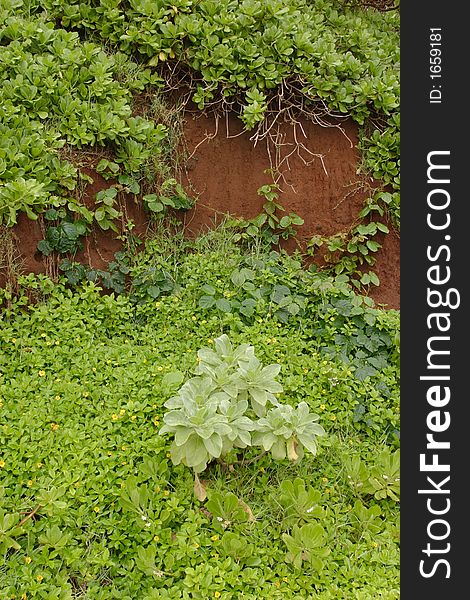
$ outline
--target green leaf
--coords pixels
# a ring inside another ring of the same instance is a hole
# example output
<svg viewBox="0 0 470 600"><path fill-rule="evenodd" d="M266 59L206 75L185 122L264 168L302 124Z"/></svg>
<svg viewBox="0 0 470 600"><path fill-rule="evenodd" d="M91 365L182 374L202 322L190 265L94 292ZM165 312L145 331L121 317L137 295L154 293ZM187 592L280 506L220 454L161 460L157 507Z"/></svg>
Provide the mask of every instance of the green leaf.
<svg viewBox="0 0 470 600"><path fill-rule="evenodd" d="M221 436L215 433L208 438L203 440L203 442L209 454L214 458L219 458L221 454L223 445Z"/></svg>
<svg viewBox="0 0 470 600"><path fill-rule="evenodd" d="M198 436L192 435L188 440L184 447L185 454L186 458L186 462L187 466L192 467L199 465L202 463L206 463L209 458L208 453L203 442Z"/></svg>
<svg viewBox="0 0 470 600"><path fill-rule="evenodd" d="M206 309L210 308L215 305L216 301L214 297L213 296L205 295L200 298L198 302L199 306Z"/></svg>
<svg viewBox="0 0 470 600"><path fill-rule="evenodd" d="M216 307L220 310L225 313L231 313L232 311L232 307L230 301L225 298L220 298L216 300Z"/></svg>
<svg viewBox="0 0 470 600"><path fill-rule="evenodd" d="M210 296L214 296L216 293L216 289L212 286L209 284L205 284L201 286L201 288L206 294Z"/></svg>
<svg viewBox="0 0 470 600"><path fill-rule="evenodd" d="M49 256L52 252L53 250L49 244L46 240L42 240L38 242L37 246L37 250L39 251L46 256Z"/></svg>
<svg viewBox="0 0 470 600"><path fill-rule="evenodd" d="M233 284L237 287L240 287L245 283L246 279L245 275L240 271L236 270L232 272L231 276L231 280Z"/></svg>
<svg viewBox="0 0 470 600"><path fill-rule="evenodd" d="M184 380L184 374L180 371L171 371L173 372L166 373L162 379L162 387L168 394L168 391L173 390L180 386Z"/></svg>

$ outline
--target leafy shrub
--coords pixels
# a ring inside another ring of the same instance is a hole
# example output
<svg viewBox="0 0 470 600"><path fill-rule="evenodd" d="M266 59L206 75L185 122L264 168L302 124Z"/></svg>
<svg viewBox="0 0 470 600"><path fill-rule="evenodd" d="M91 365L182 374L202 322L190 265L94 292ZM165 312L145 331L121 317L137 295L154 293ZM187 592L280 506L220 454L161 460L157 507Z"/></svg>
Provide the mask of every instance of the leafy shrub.
<svg viewBox="0 0 470 600"><path fill-rule="evenodd" d="M314 455L317 449L316 437L325 435L324 429L316 423L318 415L310 414L308 406L304 401L296 409L279 403L276 396L284 389L275 379L280 370L280 365L263 366L254 354L254 347L244 343L234 349L227 335L223 335L214 340L215 351L204 347L198 353L197 376L188 380L180 389L177 395L164 402L169 411L164 416L164 424L159 434L172 433L175 437L170 449L172 461L177 465L181 463L193 469L196 475L205 470L209 461L225 456L234 448L242 449L256 445L260 446L277 460L288 457L292 462L302 459L304 446ZM268 410L269 403L275 407Z"/></svg>

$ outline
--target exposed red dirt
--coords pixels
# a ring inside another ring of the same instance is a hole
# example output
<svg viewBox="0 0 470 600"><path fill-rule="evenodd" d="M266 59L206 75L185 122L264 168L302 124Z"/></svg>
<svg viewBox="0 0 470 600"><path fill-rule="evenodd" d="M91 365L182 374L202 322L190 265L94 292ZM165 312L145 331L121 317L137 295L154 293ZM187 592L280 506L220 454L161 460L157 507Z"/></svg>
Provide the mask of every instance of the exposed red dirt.
<svg viewBox="0 0 470 600"><path fill-rule="evenodd" d="M277 141L280 145L277 161L281 161L281 173L279 201L288 212L295 212L304 219L304 225L300 227L295 241L289 240L285 247L292 249L298 245L304 250L308 240L314 235L327 236L350 228L375 182L365 180L356 174L359 161L357 142L357 128L350 119L324 127L304 121L294 129L291 125L283 124L277 133ZM255 146L250 133L241 133L241 123L234 117L219 121L217 129L215 119L201 114L195 119L188 112L185 124L185 143L188 154L186 170L181 179L188 192L197 199L196 207L184 215L183 220L188 235L193 237L220 222L227 213L241 217L252 218L261 212L265 199L257 194L258 187L273 182L272 174L264 172L276 163L275 148L261 139ZM380 287L371 289L370 295L377 302L389 308L400 308L400 267L399 238L389 224L391 233L377 240L384 244L376 254L377 261L374 270L380 278ZM44 225L21 214L13 231L25 272L44 273L51 269L51 259L46 259L36 250L37 244L44 236ZM75 259L102 269L112 260L115 252L121 248L121 242L112 231L105 232L96 227L85 241L84 249ZM132 219L135 225L133 232L144 237L147 226L147 217L142 207L131 197L121 198L121 209L124 213L123 222ZM83 201L89 206L93 205L96 192L110 186L114 182L105 180L93 169L95 160L88 160L80 169L95 180L84 188Z"/></svg>
<svg viewBox="0 0 470 600"><path fill-rule="evenodd" d="M378 183L358 175L359 154L357 148L357 127L351 119L339 122L333 122L327 127L303 120L301 125L282 124L276 133L279 153L277 159L281 172L279 202L286 210L286 214L293 212L305 219L295 239L284 245L289 249L299 246L303 251L313 235L328 236L349 229L355 222L365 200ZM264 171L271 168L275 158L276 150L272 143L267 145L266 139L258 141L255 146L250 133L243 133L240 121L234 117L216 123L215 119L199 114L196 118L186 117L185 134L189 158L186 162L186 171L182 180L186 187L197 199L196 205L184 218L188 233L196 235L220 222L226 213L250 219L260 213L265 199L257 194L258 188L273 181L272 176ZM389 223L390 233L377 239L383 246L376 254L377 261L374 270L378 274L381 284L369 292L376 302L398 309L400 305L400 265L399 238Z"/></svg>

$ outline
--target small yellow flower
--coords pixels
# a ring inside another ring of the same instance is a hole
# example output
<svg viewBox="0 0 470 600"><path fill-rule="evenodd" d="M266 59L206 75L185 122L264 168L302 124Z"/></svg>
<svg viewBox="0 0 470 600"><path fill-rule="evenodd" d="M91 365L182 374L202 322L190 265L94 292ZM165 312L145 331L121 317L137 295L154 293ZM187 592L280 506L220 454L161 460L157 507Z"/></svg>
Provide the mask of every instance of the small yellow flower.
<svg viewBox="0 0 470 600"><path fill-rule="evenodd" d="M147 360L145 357L143 360L144 365L146 362L147 364Z"/></svg>
<svg viewBox="0 0 470 600"><path fill-rule="evenodd" d="M205 319L201 321L201 324L206 324L207 322Z"/></svg>
<svg viewBox="0 0 470 600"><path fill-rule="evenodd" d="M98 506L94 506L96 507L93 507L93 511L96 513L100 512L100 508Z"/></svg>
<svg viewBox="0 0 470 600"><path fill-rule="evenodd" d="M375 548L379 547L378 546L378 543L376 542L372 542L372 546Z"/></svg>
<svg viewBox="0 0 470 600"><path fill-rule="evenodd" d="M116 414L112 414L111 417L112 420L115 421L118 419L118 415Z"/></svg>
<svg viewBox="0 0 470 600"><path fill-rule="evenodd" d="M16 338L12 338L11 341L13 344L16 344L17 340Z"/></svg>
<svg viewBox="0 0 470 600"><path fill-rule="evenodd" d="M168 497L170 495L170 491L168 490L164 490L163 493L164 496Z"/></svg>
<svg viewBox="0 0 470 600"><path fill-rule="evenodd" d="M28 480L27 483L28 487L31 487L33 485L33 481L32 480Z"/></svg>
<svg viewBox="0 0 470 600"><path fill-rule="evenodd" d="M127 450L127 446L122 446L121 449L122 451L126 451Z"/></svg>
<svg viewBox="0 0 470 600"><path fill-rule="evenodd" d="M219 591L215 591L214 596L216 598L220 598L221 594Z"/></svg>
<svg viewBox="0 0 470 600"><path fill-rule="evenodd" d="M334 421L336 420L336 416L335 415L331 415L330 418L330 420Z"/></svg>
<svg viewBox="0 0 470 600"><path fill-rule="evenodd" d="M208 339L208 343L211 344L213 344L213 339Z"/></svg>
<svg viewBox="0 0 470 600"><path fill-rule="evenodd" d="M92 372L96 373L97 370L94 366L92 369Z"/></svg>
<svg viewBox="0 0 470 600"><path fill-rule="evenodd" d="M60 426L56 423L52 423L51 425L51 429L52 431L56 431L59 427Z"/></svg>
<svg viewBox="0 0 470 600"><path fill-rule="evenodd" d="M197 543L194 543L193 546L193 547L197 549L201 546Z"/></svg>
<svg viewBox="0 0 470 600"><path fill-rule="evenodd" d="M38 372L38 376L42 377L45 376L45 372L44 370L41 370Z"/></svg>
<svg viewBox="0 0 470 600"><path fill-rule="evenodd" d="M43 579L44 579L42 575L38 575L37 577L37 581L40 583L41 583Z"/></svg>
<svg viewBox="0 0 470 600"><path fill-rule="evenodd" d="M157 301L156 303L155 301L155 307L158 307L156 308L160 307L161 303L162 302Z"/></svg>
<svg viewBox="0 0 470 600"><path fill-rule="evenodd" d="M328 482L328 478L324 477L322 479L322 483L326 484Z"/></svg>
<svg viewBox="0 0 470 600"><path fill-rule="evenodd" d="M25 555L24 560L26 564L30 564L32 562L32 558L30 556L26 556Z"/></svg>
<svg viewBox="0 0 470 600"><path fill-rule="evenodd" d="M190 318L194 321L198 320L196 319L198 318L194 315Z"/></svg>
<svg viewBox="0 0 470 600"><path fill-rule="evenodd" d="M161 490L160 486L156 486L155 490L157 493L161 491Z"/></svg>
<svg viewBox="0 0 470 600"><path fill-rule="evenodd" d="M62 398L61 397L60 395L56 395L55 398L56 401L58 401Z"/></svg>
<svg viewBox="0 0 470 600"><path fill-rule="evenodd" d="M162 366L158 366L157 369L158 371L162 371L163 369L163 367Z"/></svg>
<svg viewBox="0 0 470 600"><path fill-rule="evenodd" d="M129 418L133 421L135 421L137 418L137 416L135 415L133 415Z"/></svg>
<svg viewBox="0 0 470 600"><path fill-rule="evenodd" d="M4 460L2 459L0 459L0 468L3 468L5 465L6 464Z"/></svg>
<svg viewBox="0 0 470 600"><path fill-rule="evenodd" d="M303 370L304 374L307 374L309 371L309 369L305 369Z"/></svg>
<svg viewBox="0 0 470 600"><path fill-rule="evenodd" d="M219 538L219 536L217 535L213 535L210 539L213 541L217 541Z"/></svg>
<svg viewBox="0 0 470 600"><path fill-rule="evenodd" d="M122 417L125 413L125 409L120 409L119 413Z"/></svg>
<svg viewBox="0 0 470 600"><path fill-rule="evenodd" d="M319 408L321 409L319 410L325 410L326 406L325 404L321 404Z"/></svg>
<svg viewBox="0 0 470 600"><path fill-rule="evenodd" d="M89 393L88 392L84 392L83 395L83 397L87 398L89 397Z"/></svg>
<svg viewBox="0 0 470 600"><path fill-rule="evenodd" d="M36 465L37 470L38 469L42 468L43 464L42 462L38 462Z"/></svg>
<svg viewBox="0 0 470 600"><path fill-rule="evenodd" d="M47 334L43 332L43 333L40 334L40 337L44 338L47 337Z"/></svg>
<svg viewBox="0 0 470 600"><path fill-rule="evenodd" d="M279 581L275 581L274 584L275 586L279 588L281 584L280 583Z"/></svg>
<svg viewBox="0 0 470 600"><path fill-rule="evenodd" d="M288 577L283 577L282 580L283 582L287 582L289 581Z"/></svg>
<svg viewBox="0 0 470 600"><path fill-rule="evenodd" d="M56 340L55 343L55 345L60 345L60 341L58 340Z"/></svg>
<svg viewBox="0 0 470 600"><path fill-rule="evenodd" d="M153 539L154 541L158 542L160 539L161 538L157 535L155 535Z"/></svg>

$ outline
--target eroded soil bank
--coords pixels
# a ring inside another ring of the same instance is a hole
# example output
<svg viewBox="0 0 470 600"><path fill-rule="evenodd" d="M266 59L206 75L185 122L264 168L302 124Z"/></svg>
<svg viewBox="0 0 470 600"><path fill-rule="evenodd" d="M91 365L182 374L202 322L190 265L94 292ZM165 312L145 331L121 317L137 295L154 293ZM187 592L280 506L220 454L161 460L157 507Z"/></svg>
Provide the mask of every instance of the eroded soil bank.
<svg viewBox="0 0 470 600"><path fill-rule="evenodd" d="M255 141L251 133L242 133L241 123L235 118L217 120L204 115L186 116L185 131L188 157L183 181L188 190L198 199L197 204L184 218L188 232L194 236L219 222L226 213L249 218L261 213L264 198L256 194L259 187L272 181L272 176L265 171L276 167L281 171L279 202L288 212L294 212L305 220L299 230L295 241L289 240L288 247L293 248L297 243L303 251L313 235L328 236L348 229L354 224L366 198L370 195L377 182L358 175L359 155L357 148L357 128L352 120L331 121L325 126L304 120L295 126L288 124L274 125L265 138ZM400 252L399 235L387 221L390 233L376 238L383 246L376 254L377 261L374 268L381 282L378 288L371 289L371 295L376 302L398 309L400 305Z"/></svg>
<svg viewBox="0 0 470 600"><path fill-rule="evenodd" d="M188 111L185 118L185 159L181 180L190 195L198 200L195 207L182 216L188 236L193 237L220 222L226 213L247 218L254 217L261 212L264 199L256 193L258 188L273 181L270 170L277 170L281 175L278 182L280 186L279 201L287 213L293 212L305 219L295 240L288 240L287 249L298 247L304 250L309 239L315 235L327 236L349 229L355 222L364 200L371 192L376 182L358 175L359 155L357 148L357 128L351 120L318 124L304 120L295 126L289 124L273 125L266 135L255 140L252 133L242 133L241 123L234 117L219 119ZM382 247L376 254L377 261L374 268L381 282L379 287L371 289L370 295L379 303L389 308L400 309L400 252L399 235L388 222L390 233L379 238ZM38 243L44 236L44 225L21 215L13 233L24 272L46 273L51 264L36 249ZM97 268L105 268L122 245L112 231L105 232L95 228L85 241L85 249L75 258ZM132 219L135 224L134 233L144 236L147 226L147 217L143 208L129 197L121 206L125 219ZM87 205L93 205L96 192L111 186L95 170L92 158L82 170L93 178L95 182L86 187L83 198Z"/></svg>

